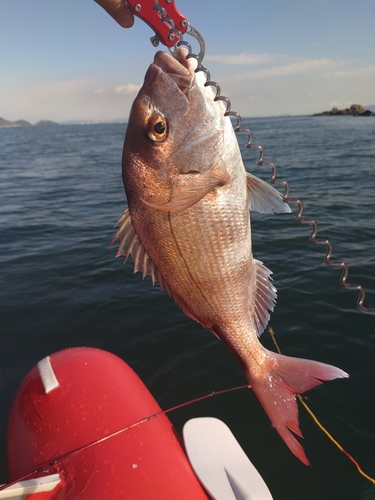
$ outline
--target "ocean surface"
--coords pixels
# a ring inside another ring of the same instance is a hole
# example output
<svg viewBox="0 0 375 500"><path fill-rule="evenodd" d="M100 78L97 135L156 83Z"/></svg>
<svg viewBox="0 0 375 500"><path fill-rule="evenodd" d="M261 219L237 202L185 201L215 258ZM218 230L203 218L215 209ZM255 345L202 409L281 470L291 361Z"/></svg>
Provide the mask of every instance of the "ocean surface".
<svg viewBox="0 0 375 500"><path fill-rule="evenodd" d="M167 294L133 271L131 259L124 265L122 258L115 259L116 247L108 248L114 232L113 227L126 205L121 175L121 156L126 124L98 124L0 129L0 376L0 482L6 482L6 425L12 399L22 379L39 360L55 351L74 346L93 346L113 352L135 369L164 409L209 393L245 384L246 380L236 359L218 339L183 314ZM296 222L294 214L252 215L254 255L273 271L274 283L278 290L278 303L269 323L284 354L315 359L341 367L350 374L350 378L327 383L307 393L308 404L335 439L355 458L366 473L375 478L375 317L361 313L356 308L357 292L346 290L339 284L341 269L324 263L325 247L309 242L310 226ZM361 284L367 291L365 306L375 308L375 118L334 117L285 117L244 120L253 131L254 141L263 145L268 159L277 163L279 177L289 181L291 188L290 196L303 200L306 215L319 223L319 236L330 239L333 245L333 258L346 261L350 268L348 282ZM267 483L275 500L375 500L375 486L361 476L349 459L332 444L301 406L300 411L301 427L305 438L303 444L312 466L305 467L292 455L274 429L252 391L248 389L216 396L170 413L170 418L180 433L185 421L194 416L216 416L227 423ZM245 137L239 136L246 167L250 172L267 180L270 176L270 168L256 166L258 152L244 149ZM275 349L267 330L260 339L267 348Z"/></svg>

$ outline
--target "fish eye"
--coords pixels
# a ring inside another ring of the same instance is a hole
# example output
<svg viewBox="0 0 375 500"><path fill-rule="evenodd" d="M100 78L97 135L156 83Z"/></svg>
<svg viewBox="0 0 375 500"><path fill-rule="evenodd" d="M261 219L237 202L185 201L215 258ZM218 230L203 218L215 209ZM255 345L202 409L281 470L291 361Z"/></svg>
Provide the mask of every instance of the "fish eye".
<svg viewBox="0 0 375 500"><path fill-rule="evenodd" d="M155 115L149 120L147 128L148 134L151 139L156 142L162 142L167 138L168 134L168 125L166 120L163 116L159 115Z"/></svg>

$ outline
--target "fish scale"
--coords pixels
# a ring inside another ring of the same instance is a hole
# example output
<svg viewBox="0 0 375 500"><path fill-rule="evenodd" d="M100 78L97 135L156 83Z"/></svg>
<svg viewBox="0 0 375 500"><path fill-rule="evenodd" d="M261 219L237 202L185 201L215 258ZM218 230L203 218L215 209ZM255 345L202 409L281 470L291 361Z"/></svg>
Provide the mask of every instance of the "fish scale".
<svg viewBox="0 0 375 500"><path fill-rule="evenodd" d="M216 217L212 215L212 205L206 211L203 200L196 205L200 205L189 210L190 214L178 214L171 222L174 235L189 267L189 273L192 277L193 283L186 282L187 289L191 289L192 285L198 286L200 290L204 290L205 302L213 308L209 315L216 315L215 311L220 307L220 313L229 316L234 315L237 309L243 310L243 305L239 306L238 301L241 296L245 303L247 295L248 281L242 270L241 262L243 257L235 251L237 246L236 241L249 241L245 223L241 227L242 234L238 231L233 239L233 227L225 222L227 214L224 210L218 210ZM240 248L242 253L250 258L251 253L244 248ZM197 302L196 307L201 310L203 305ZM183 218L185 222L179 223L177 219ZM186 223L187 215L192 222ZM163 275L163 264L160 269ZM202 310L201 314L209 313ZM212 239L211 234L217 235ZM191 234L195 235L194 240ZM178 289L182 288L177 284Z"/></svg>

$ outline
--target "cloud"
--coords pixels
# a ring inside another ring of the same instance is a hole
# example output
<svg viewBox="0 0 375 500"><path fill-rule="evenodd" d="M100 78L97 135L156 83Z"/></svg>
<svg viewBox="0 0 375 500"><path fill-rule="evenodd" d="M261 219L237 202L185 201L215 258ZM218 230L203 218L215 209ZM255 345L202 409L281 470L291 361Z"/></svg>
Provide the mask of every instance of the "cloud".
<svg viewBox="0 0 375 500"><path fill-rule="evenodd" d="M81 78L81 79L53 82L49 84L45 84L27 87L21 87L18 92L20 98L28 100L39 101L56 100L54 99L62 98L66 96L80 94L84 92L89 88L91 83L89 78Z"/></svg>
<svg viewBox="0 0 375 500"><path fill-rule="evenodd" d="M368 66L355 68L346 70L336 71L332 72L333 76L343 77L344 76L366 76L370 75L375 74L375 65L371 65L373 66Z"/></svg>
<svg viewBox="0 0 375 500"><path fill-rule="evenodd" d="M217 62L224 64L233 65L263 65L276 63L285 62L289 61L293 59L291 56L279 54L262 54L240 53L241 54L223 55L208 55L204 58L207 60Z"/></svg>
<svg viewBox="0 0 375 500"><path fill-rule="evenodd" d="M142 85L138 84L129 83L129 84L117 86L114 88L116 94L130 94L138 92Z"/></svg>
<svg viewBox="0 0 375 500"><path fill-rule="evenodd" d="M120 86L120 91L115 92L115 84L98 87L98 79L90 76L78 79L51 82L46 84L14 87L4 89L0 87L0 108L4 117L8 119L25 119L33 123L42 119L48 119L56 121L81 120L100 120L123 119L128 115L134 96L131 92L135 92L140 87L133 84Z"/></svg>
<svg viewBox="0 0 375 500"><path fill-rule="evenodd" d="M224 79L227 81L252 80L283 76L289 76L308 73L325 70L332 70L338 66L343 65L341 61L330 60L326 58L320 59L312 59L304 60L282 65L273 66L266 68L243 73L238 73Z"/></svg>
<svg viewBox="0 0 375 500"><path fill-rule="evenodd" d="M320 77L365 77L375 75L375 65L363 66L358 66L358 62L349 60L323 58L313 59L300 59L284 54L259 54L239 53L241 54L207 56L208 60L219 62L223 64L249 66L262 65L262 68L236 72L222 77L220 81L233 83L243 81L249 81L267 79L278 77L292 77L298 75L305 75L314 74Z"/></svg>
<svg viewBox="0 0 375 500"><path fill-rule="evenodd" d="M331 101L329 104L331 108L338 108L342 107L340 103L336 101Z"/></svg>

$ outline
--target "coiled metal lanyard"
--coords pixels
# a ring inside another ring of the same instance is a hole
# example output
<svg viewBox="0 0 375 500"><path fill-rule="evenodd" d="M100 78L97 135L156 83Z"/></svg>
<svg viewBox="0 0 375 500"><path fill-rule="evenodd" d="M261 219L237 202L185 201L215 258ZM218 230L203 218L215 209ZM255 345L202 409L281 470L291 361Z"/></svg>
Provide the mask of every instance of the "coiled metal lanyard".
<svg viewBox="0 0 375 500"><path fill-rule="evenodd" d="M205 86L212 86L216 89L215 101L224 101L226 108L224 115L234 118L237 122L233 125L236 133L246 133L248 137L246 145L247 149L258 149L259 153L258 166L267 166L271 168L272 172L270 180L270 184L282 184L284 188L283 201L296 204L298 208L296 218L297 222L311 225L310 241L316 244L322 244L326 246L326 253L323 260L329 265L340 266L342 270L340 284L346 288L358 291L357 307L363 313L375 315L375 309L368 308L363 305L366 293L364 288L358 284L347 283L349 268L345 262L332 259L333 246L329 239L317 238L318 226L317 221L302 216L304 209L303 203L300 199L289 197L290 187L287 181L277 178L276 174L277 170L274 163L264 159L264 150L261 145L253 143L252 131L242 126L242 119L239 113L231 110L231 104L229 99L221 94L221 90L219 84L211 79L210 71L201 64L205 53L205 44L202 36L197 29L188 22L186 18L176 8L174 0L127 0L127 4L134 15L142 19L154 30L155 34L150 40L155 47L161 43L167 46L173 56L177 57L178 47L184 45L188 50L187 58L195 58L198 64L195 72L203 71L206 75ZM182 37L186 33L198 41L200 50L198 54L193 53L191 45Z"/></svg>

